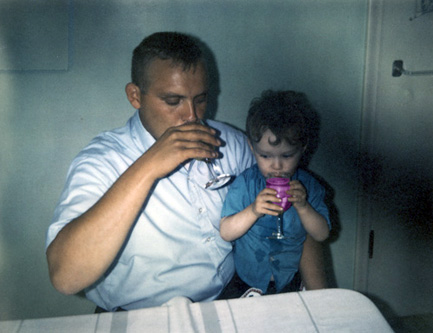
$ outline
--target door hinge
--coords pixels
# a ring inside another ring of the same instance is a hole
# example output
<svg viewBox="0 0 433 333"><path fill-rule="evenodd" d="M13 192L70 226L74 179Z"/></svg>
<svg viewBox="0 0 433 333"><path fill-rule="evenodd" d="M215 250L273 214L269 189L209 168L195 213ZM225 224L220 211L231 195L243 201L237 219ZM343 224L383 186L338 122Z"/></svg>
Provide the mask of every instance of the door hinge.
<svg viewBox="0 0 433 333"><path fill-rule="evenodd" d="M374 230L370 230L369 236L369 240L368 251L369 259L371 259L373 258L374 246Z"/></svg>

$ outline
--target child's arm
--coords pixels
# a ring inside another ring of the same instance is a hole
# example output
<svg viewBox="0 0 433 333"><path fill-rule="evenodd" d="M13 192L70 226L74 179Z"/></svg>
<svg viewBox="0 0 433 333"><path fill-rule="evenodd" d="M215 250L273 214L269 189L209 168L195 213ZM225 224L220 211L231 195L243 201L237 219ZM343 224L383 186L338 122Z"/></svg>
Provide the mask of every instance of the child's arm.
<svg viewBox="0 0 433 333"><path fill-rule="evenodd" d="M320 214L308 203L307 198L307 194L305 188L299 181L295 180L290 182L290 190L287 192L292 196L287 199L291 202L295 208L306 231L317 241L322 241L328 238L329 234L329 228L326 219Z"/></svg>
<svg viewBox="0 0 433 333"><path fill-rule="evenodd" d="M220 222L220 234L223 239L227 241L233 241L244 235L259 218L266 214L277 216L283 209L270 201L275 201L275 196L277 192L273 189L265 188L258 195L253 203L238 213L228 216L222 218Z"/></svg>

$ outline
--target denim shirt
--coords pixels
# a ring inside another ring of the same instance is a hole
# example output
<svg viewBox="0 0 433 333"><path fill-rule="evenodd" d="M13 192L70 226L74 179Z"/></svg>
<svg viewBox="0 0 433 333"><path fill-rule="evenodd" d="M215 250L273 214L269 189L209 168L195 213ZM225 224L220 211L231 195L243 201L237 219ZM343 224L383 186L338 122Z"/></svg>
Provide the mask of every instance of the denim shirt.
<svg viewBox="0 0 433 333"><path fill-rule="evenodd" d="M293 206L283 213L283 230L288 239L278 240L266 238L276 231L276 217L269 215L265 215L257 220L248 232L234 242L234 255L236 271L240 278L250 286L266 291L272 275L275 281L277 292L289 284L298 269L305 239L306 232L294 207ZM237 177L230 188L225 200L221 216L228 216L238 213L254 202L259 192L266 187L266 181L256 164ZM324 202L325 190L310 174L299 168L291 179L300 181L306 189L308 201L317 212L325 217L329 226L331 228L328 210Z"/></svg>
<svg viewBox="0 0 433 333"><path fill-rule="evenodd" d="M129 310L138 308L158 306L177 296L185 296L194 301L206 301L215 299L234 274L234 267L231 243L223 241L219 233L220 211L229 186L224 187L219 190L208 190L203 188L209 176L205 162L194 161L187 168L182 166L155 184L148 199L144 204L129 235L117 257L105 274L96 282L85 290L87 298L102 308L112 311L119 307ZM88 210L111 186L129 166L154 144L155 139L143 128L137 111L124 127L100 134L75 158L69 170L65 187L55 210L53 220L48 230L46 246L51 242L65 225ZM236 176L254 163L254 158L247 144L244 134L224 124L208 120L209 125L221 132L220 138L227 143L220 150L224 157L220 161L225 172Z"/></svg>

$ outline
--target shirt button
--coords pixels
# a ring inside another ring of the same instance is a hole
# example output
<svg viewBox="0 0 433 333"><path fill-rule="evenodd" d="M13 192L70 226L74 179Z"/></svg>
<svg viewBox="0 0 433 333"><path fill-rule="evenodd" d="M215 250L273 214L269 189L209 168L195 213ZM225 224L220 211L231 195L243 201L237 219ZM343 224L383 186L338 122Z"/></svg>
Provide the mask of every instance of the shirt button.
<svg viewBox="0 0 433 333"><path fill-rule="evenodd" d="M199 211L200 215L203 211L203 208L200 207L198 211Z"/></svg>
<svg viewBox="0 0 433 333"><path fill-rule="evenodd" d="M271 256L269 259L272 263L275 259L275 258Z"/></svg>
<svg viewBox="0 0 433 333"><path fill-rule="evenodd" d="M209 237L206 239L206 242L210 242L212 239L213 238Z"/></svg>

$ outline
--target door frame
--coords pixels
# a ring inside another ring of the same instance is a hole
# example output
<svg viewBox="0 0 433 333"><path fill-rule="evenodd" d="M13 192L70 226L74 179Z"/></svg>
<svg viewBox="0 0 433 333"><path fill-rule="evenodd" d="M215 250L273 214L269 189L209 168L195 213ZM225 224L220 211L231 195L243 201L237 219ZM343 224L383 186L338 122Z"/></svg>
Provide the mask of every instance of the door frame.
<svg viewBox="0 0 433 333"><path fill-rule="evenodd" d="M361 113L361 128L359 168L359 183L357 209L357 222L355 252L354 277L354 289L363 293L368 293L369 252L370 232L372 224L371 197L367 195L369 187L373 178L368 166L369 162L369 156L372 156L372 149L375 145L376 139L377 98L377 94L379 71L379 62L381 53L383 6L383 0L368 0L368 6L366 40L365 67L364 71Z"/></svg>

